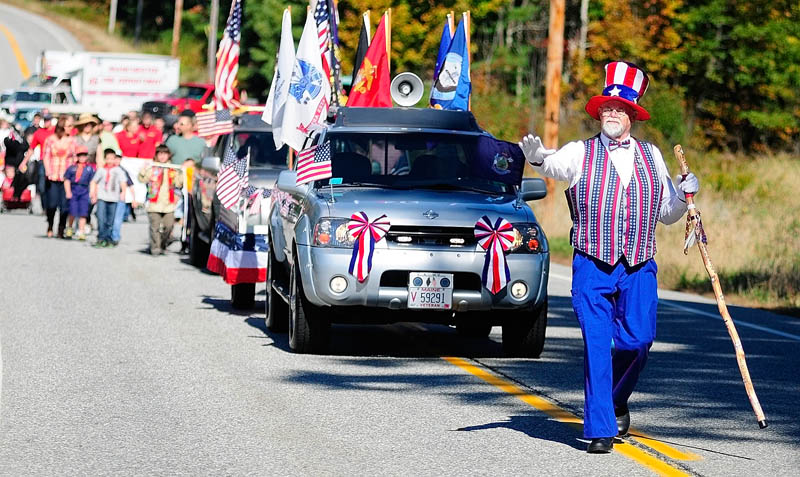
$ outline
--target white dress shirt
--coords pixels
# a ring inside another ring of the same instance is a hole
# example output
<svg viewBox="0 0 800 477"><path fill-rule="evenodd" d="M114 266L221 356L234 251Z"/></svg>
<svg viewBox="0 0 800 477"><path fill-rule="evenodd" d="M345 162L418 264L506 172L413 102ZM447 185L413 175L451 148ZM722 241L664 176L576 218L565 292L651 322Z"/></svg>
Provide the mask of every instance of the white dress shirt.
<svg viewBox="0 0 800 477"><path fill-rule="evenodd" d="M545 176L569 183L569 189L579 182L582 173L585 151L584 141L574 141L565 145L554 153L546 157L540 166L532 165L534 170ZM662 190L662 200L659 221L665 224L671 224L679 220L687 210L684 194L676 189L670 177L661 152L656 146L652 145L653 158L661 181L664 186ZM619 147L612 151L608 151L611 162L620 179L621 184L625 189L630 184L633 174L635 154L639 154L635 139L629 135L632 144L627 148ZM601 133L600 137L602 145L608 150L608 145L611 139Z"/></svg>

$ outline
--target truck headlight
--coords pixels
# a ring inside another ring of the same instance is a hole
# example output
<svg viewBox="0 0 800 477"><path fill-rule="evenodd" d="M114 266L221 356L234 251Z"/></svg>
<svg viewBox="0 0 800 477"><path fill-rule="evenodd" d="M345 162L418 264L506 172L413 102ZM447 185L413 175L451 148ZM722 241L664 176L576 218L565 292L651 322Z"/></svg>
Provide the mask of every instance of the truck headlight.
<svg viewBox="0 0 800 477"><path fill-rule="evenodd" d="M313 246L321 247L352 248L355 241L348 233L347 226L349 219L332 217L325 217L318 220L314 228Z"/></svg>
<svg viewBox="0 0 800 477"><path fill-rule="evenodd" d="M543 232L537 223L515 223L512 224L514 232L514 239L509 249L509 253L539 253L547 251L546 239Z"/></svg>

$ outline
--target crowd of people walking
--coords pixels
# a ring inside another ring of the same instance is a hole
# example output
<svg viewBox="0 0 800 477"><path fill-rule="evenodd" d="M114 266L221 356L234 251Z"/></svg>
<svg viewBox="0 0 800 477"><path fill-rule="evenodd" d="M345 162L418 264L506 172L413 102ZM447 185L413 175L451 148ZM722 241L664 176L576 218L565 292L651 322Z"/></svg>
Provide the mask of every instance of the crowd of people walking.
<svg viewBox="0 0 800 477"><path fill-rule="evenodd" d="M0 162L2 166L2 207L18 202L39 200L47 223L46 236L64 239L86 240L91 232L98 231L94 246L99 248L116 246L120 242L122 222L136 219L136 210L143 204L151 221L151 239L150 252L154 255L162 254L170 238L175 221L182 218L184 175L201 156L206 144L205 140L197 136L195 116L192 111L183 111L171 125L149 113L129 112L116 124L101 120L91 114L52 116L45 110L34 116L31 125L23 129L0 117ZM146 195L138 201L134 188L136 181L147 186Z"/></svg>

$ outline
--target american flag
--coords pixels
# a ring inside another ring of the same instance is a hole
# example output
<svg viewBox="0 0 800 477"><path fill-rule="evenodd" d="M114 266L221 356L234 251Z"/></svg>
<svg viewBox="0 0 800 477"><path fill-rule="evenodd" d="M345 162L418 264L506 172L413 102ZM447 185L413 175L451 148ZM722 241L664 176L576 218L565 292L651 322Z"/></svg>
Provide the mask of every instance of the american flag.
<svg viewBox="0 0 800 477"><path fill-rule="evenodd" d="M248 185L248 171L249 153L239 158L233 148L228 148L225 153L224 159L217 180L216 194L221 203L226 209L230 209L237 204L241 195L242 189Z"/></svg>
<svg viewBox="0 0 800 477"><path fill-rule="evenodd" d="M331 158L331 151L330 142L326 142L321 145L316 145L299 152L297 160L297 175L296 184L301 185L316 180L320 180L332 177Z"/></svg>
<svg viewBox="0 0 800 477"><path fill-rule="evenodd" d="M331 58L329 46L330 34L330 29L329 14L327 6L327 0L317 0L314 15L316 23L319 41L319 46L322 58L323 67L325 70L326 74L329 78L331 71Z"/></svg>
<svg viewBox="0 0 800 477"><path fill-rule="evenodd" d="M215 105L217 110L228 109L238 106L233 99L233 87L236 81L240 48L242 11L241 0L234 0L224 33L217 52L215 80Z"/></svg>
<svg viewBox="0 0 800 477"><path fill-rule="evenodd" d="M227 108L222 110L202 112L196 115L198 131L198 136L205 137L229 133L233 132L233 126L231 113Z"/></svg>

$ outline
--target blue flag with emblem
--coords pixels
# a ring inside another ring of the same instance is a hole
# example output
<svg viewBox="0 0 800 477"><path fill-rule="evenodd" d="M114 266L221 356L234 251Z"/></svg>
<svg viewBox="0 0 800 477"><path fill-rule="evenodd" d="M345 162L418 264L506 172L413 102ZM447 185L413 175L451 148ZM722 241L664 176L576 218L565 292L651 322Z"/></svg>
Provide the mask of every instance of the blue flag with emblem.
<svg viewBox="0 0 800 477"><path fill-rule="evenodd" d="M450 16L448 13L443 29L436 61L433 78L433 83L435 84L441 69L441 67L450 48L453 35L450 26ZM433 106L433 89L431 89L431 106Z"/></svg>
<svg viewBox="0 0 800 477"><path fill-rule="evenodd" d="M448 51L437 75L431 95L431 104L434 108L450 110L469 110L469 100L471 92L470 65L468 52L465 22L462 20L459 24L454 35Z"/></svg>

